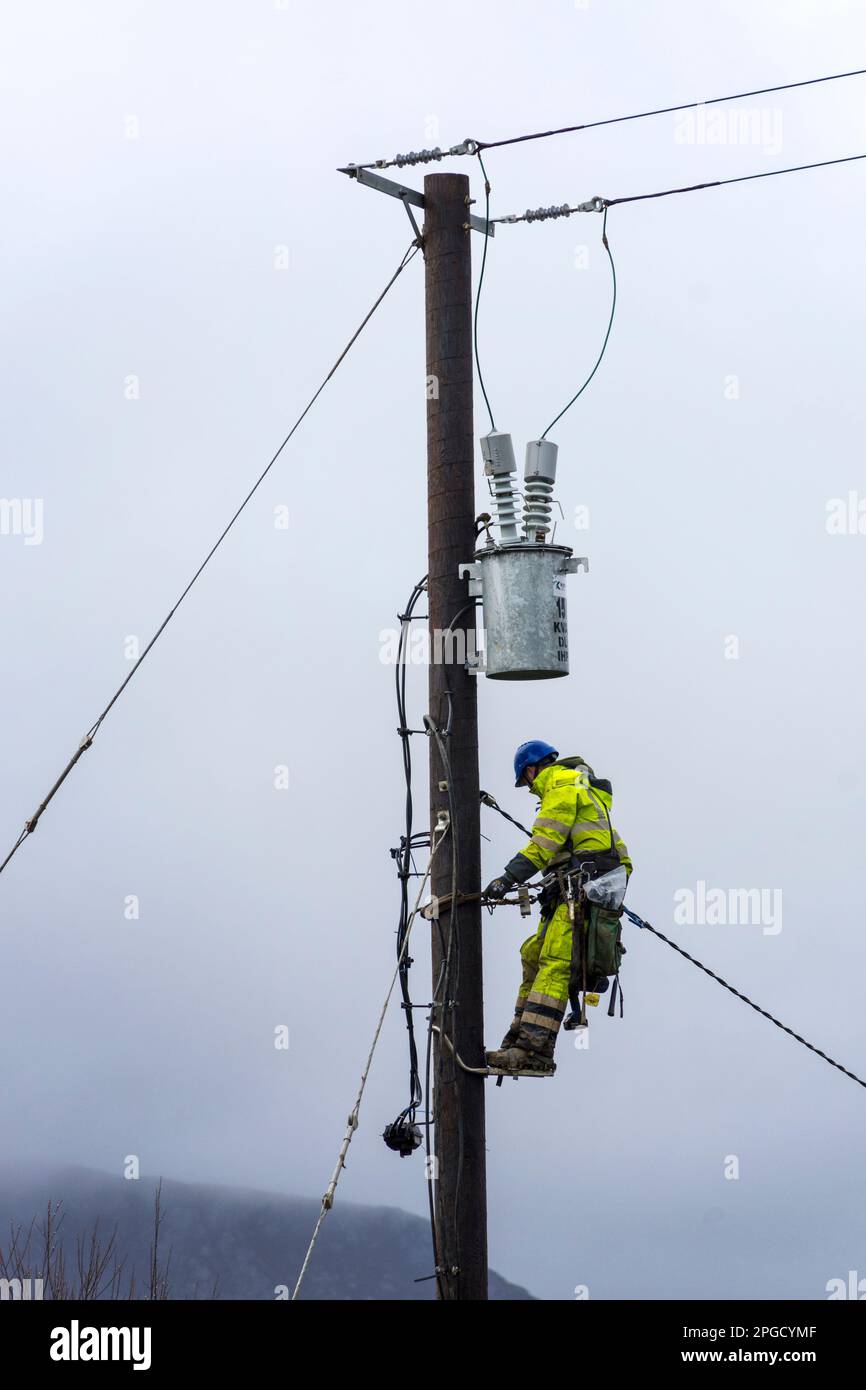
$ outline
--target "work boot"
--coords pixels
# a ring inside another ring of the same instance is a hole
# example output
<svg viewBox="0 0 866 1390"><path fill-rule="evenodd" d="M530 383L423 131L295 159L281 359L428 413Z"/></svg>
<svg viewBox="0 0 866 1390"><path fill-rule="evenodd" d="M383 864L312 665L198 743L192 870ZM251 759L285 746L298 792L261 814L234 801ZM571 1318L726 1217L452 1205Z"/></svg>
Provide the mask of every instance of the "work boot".
<svg viewBox="0 0 866 1390"><path fill-rule="evenodd" d="M509 1027L500 1044L500 1050L506 1050L515 1047L518 1042L520 1020L516 1019Z"/></svg>
<svg viewBox="0 0 866 1390"><path fill-rule="evenodd" d="M552 1075L555 1070L555 1065L551 1057L542 1056L539 1052L514 1046L488 1052L486 1056L487 1065L498 1070L517 1072L539 1072Z"/></svg>

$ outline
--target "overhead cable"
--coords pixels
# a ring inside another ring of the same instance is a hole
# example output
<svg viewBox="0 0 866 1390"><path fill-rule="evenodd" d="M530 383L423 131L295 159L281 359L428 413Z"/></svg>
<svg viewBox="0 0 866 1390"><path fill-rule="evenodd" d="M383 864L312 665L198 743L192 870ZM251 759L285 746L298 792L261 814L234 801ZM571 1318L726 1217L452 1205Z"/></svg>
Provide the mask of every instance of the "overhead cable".
<svg viewBox="0 0 866 1390"><path fill-rule="evenodd" d="M469 138L444 150L439 147L395 155L392 159L382 159L349 166L355 169L401 167L440 161L445 158L476 155L479 151L522 143L673 113L841 80L866 74L865 68L803 80L674 105L663 106L634 113L491 141L482 141Z"/></svg>
<svg viewBox="0 0 866 1390"><path fill-rule="evenodd" d="M0 874L4 870L22 843L33 833L42 814L82 755L91 745L102 723L164 631L170 621L276 462L322 392L339 367L399 276L420 248L417 241L412 241L397 268L289 431L189 581L129 672L95 722L84 736L74 754L30 819L26 822L18 838L0 865Z"/></svg>
<svg viewBox="0 0 866 1390"><path fill-rule="evenodd" d="M666 114L671 114L687 110L825 83L866 74L866 68L789 83L776 85L683 104L665 106L626 115L610 118L492 141L477 141L473 142L479 150L502 147L646 118Z"/></svg>
<svg viewBox="0 0 866 1390"><path fill-rule="evenodd" d="M628 908L624 907L623 912L635 925L650 932L663 941L725 988L783 1031L862 1087L866 1088L866 1082L781 1022L771 1014L756 1004L747 996L739 991L661 932Z"/></svg>
<svg viewBox="0 0 866 1390"><path fill-rule="evenodd" d="M551 220L583 212L604 212L612 206L657 198L793 173L839 165L866 159L865 153L772 170L761 171L753 174L715 180L648 193L609 198L597 196L575 206L565 205L531 209L522 214L512 214L490 220L494 223L510 224Z"/></svg>

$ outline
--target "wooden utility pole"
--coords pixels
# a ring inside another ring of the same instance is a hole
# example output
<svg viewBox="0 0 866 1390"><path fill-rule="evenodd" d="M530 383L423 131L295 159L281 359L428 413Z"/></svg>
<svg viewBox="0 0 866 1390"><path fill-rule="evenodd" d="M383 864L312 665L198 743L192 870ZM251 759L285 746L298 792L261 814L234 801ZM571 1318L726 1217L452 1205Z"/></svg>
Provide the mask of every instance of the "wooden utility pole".
<svg viewBox="0 0 866 1390"><path fill-rule="evenodd" d="M424 177L424 237L426 308L428 507L429 713L443 740L430 736L430 825L435 826L441 811L450 815L450 830L433 861L432 893L445 897L452 892L452 867L457 854L457 888L467 894L480 891L480 816L476 676L467 674L465 660L474 653L475 616L457 566L472 559L475 547L472 322L469 181L465 175L440 173ZM445 1300L486 1300L488 1295L484 1078L461 1071L446 1044L437 1042L433 1072L438 1289ZM481 910L477 901L444 912L432 930L434 1017L469 1066L484 1066ZM454 635L450 642L441 637L450 626ZM449 958L447 978L443 979L444 958Z"/></svg>

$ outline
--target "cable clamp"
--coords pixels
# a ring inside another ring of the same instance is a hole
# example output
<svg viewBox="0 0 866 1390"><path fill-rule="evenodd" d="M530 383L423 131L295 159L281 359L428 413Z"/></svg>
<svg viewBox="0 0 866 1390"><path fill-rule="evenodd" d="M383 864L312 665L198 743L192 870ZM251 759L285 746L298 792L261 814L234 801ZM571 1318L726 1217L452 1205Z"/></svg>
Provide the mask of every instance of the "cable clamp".
<svg viewBox="0 0 866 1390"><path fill-rule="evenodd" d="M583 212L600 212L604 211L606 204L604 199L599 196L595 196L587 201L578 205L576 211Z"/></svg>

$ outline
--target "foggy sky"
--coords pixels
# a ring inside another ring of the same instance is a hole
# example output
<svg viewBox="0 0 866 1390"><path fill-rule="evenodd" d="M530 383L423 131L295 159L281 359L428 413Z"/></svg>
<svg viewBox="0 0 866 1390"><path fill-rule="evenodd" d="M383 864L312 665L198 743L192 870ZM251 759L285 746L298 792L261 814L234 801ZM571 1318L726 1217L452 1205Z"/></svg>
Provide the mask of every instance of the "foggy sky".
<svg viewBox="0 0 866 1390"><path fill-rule="evenodd" d="M3 854L127 671L126 639L148 640L391 273L413 235L399 203L349 183L335 167L425 146L501 137L862 66L863 6L802 0L696 6L685 1L331 5L121 2L7 8L0 54L5 183L2 497L43 499L43 542L1 535L4 765L0 820ZM320 1195L327 1185L392 967L399 895L390 850L401 833L403 792L392 675L379 646L426 564L423 264L415 258L1 880L5 1084L0 1107L0 1154L119 1170L132 1153L147 1173ZM751 997L856 1072L866 1072L863 1026L863 535L828 532L828 503L866 494L863 454L863 164L612 208L607 222L620 293L608 353L592 385L558 427L560 539L591 559L589 572L568 580L572 673L566 682L480 684L481 783L522 821L534 803L511 785L513 747L539 736L614 781L614 819L636 861L629 904ZM588 1054L561 1040L555 1081L487 1089L490 1263L544 1298L698 1296L824 1298L827 1280L865 1269L861 1091L654 939L626 926L625 1019L593 1018ZM666 116L489 153L493 212L639 193L863 152L866 141L862 78L740 103L756 121L711 128ZM610 284L598 215L499 229L489 249L480 323L481 362L498 425L523 449L573 393L594 362L608 320ZM331 1222L346 1199L427 1210L422 1160L389 1154L379 1134L408 1100L404 1023L390 1011ZM675 923L675 894L698 886L781 892L781 927ZM525 924L502 911L484 918L487 1043L495 1047L510 1018ZM484 873L491 878L521 845L517 832L485 811ZM421 928L414 940L413 997L429 998L429 956ZM410 673L410 725L426 712L426 670ZM415 739L417 828L424 826L426 749ZM480 212L484 189L473 161L438 165L470 173ZM291 1030L287 1053L272 1046L280 1024ZM390 172L419 188L425 169ZM489 428L478 393L476 435Z"/></svg>

